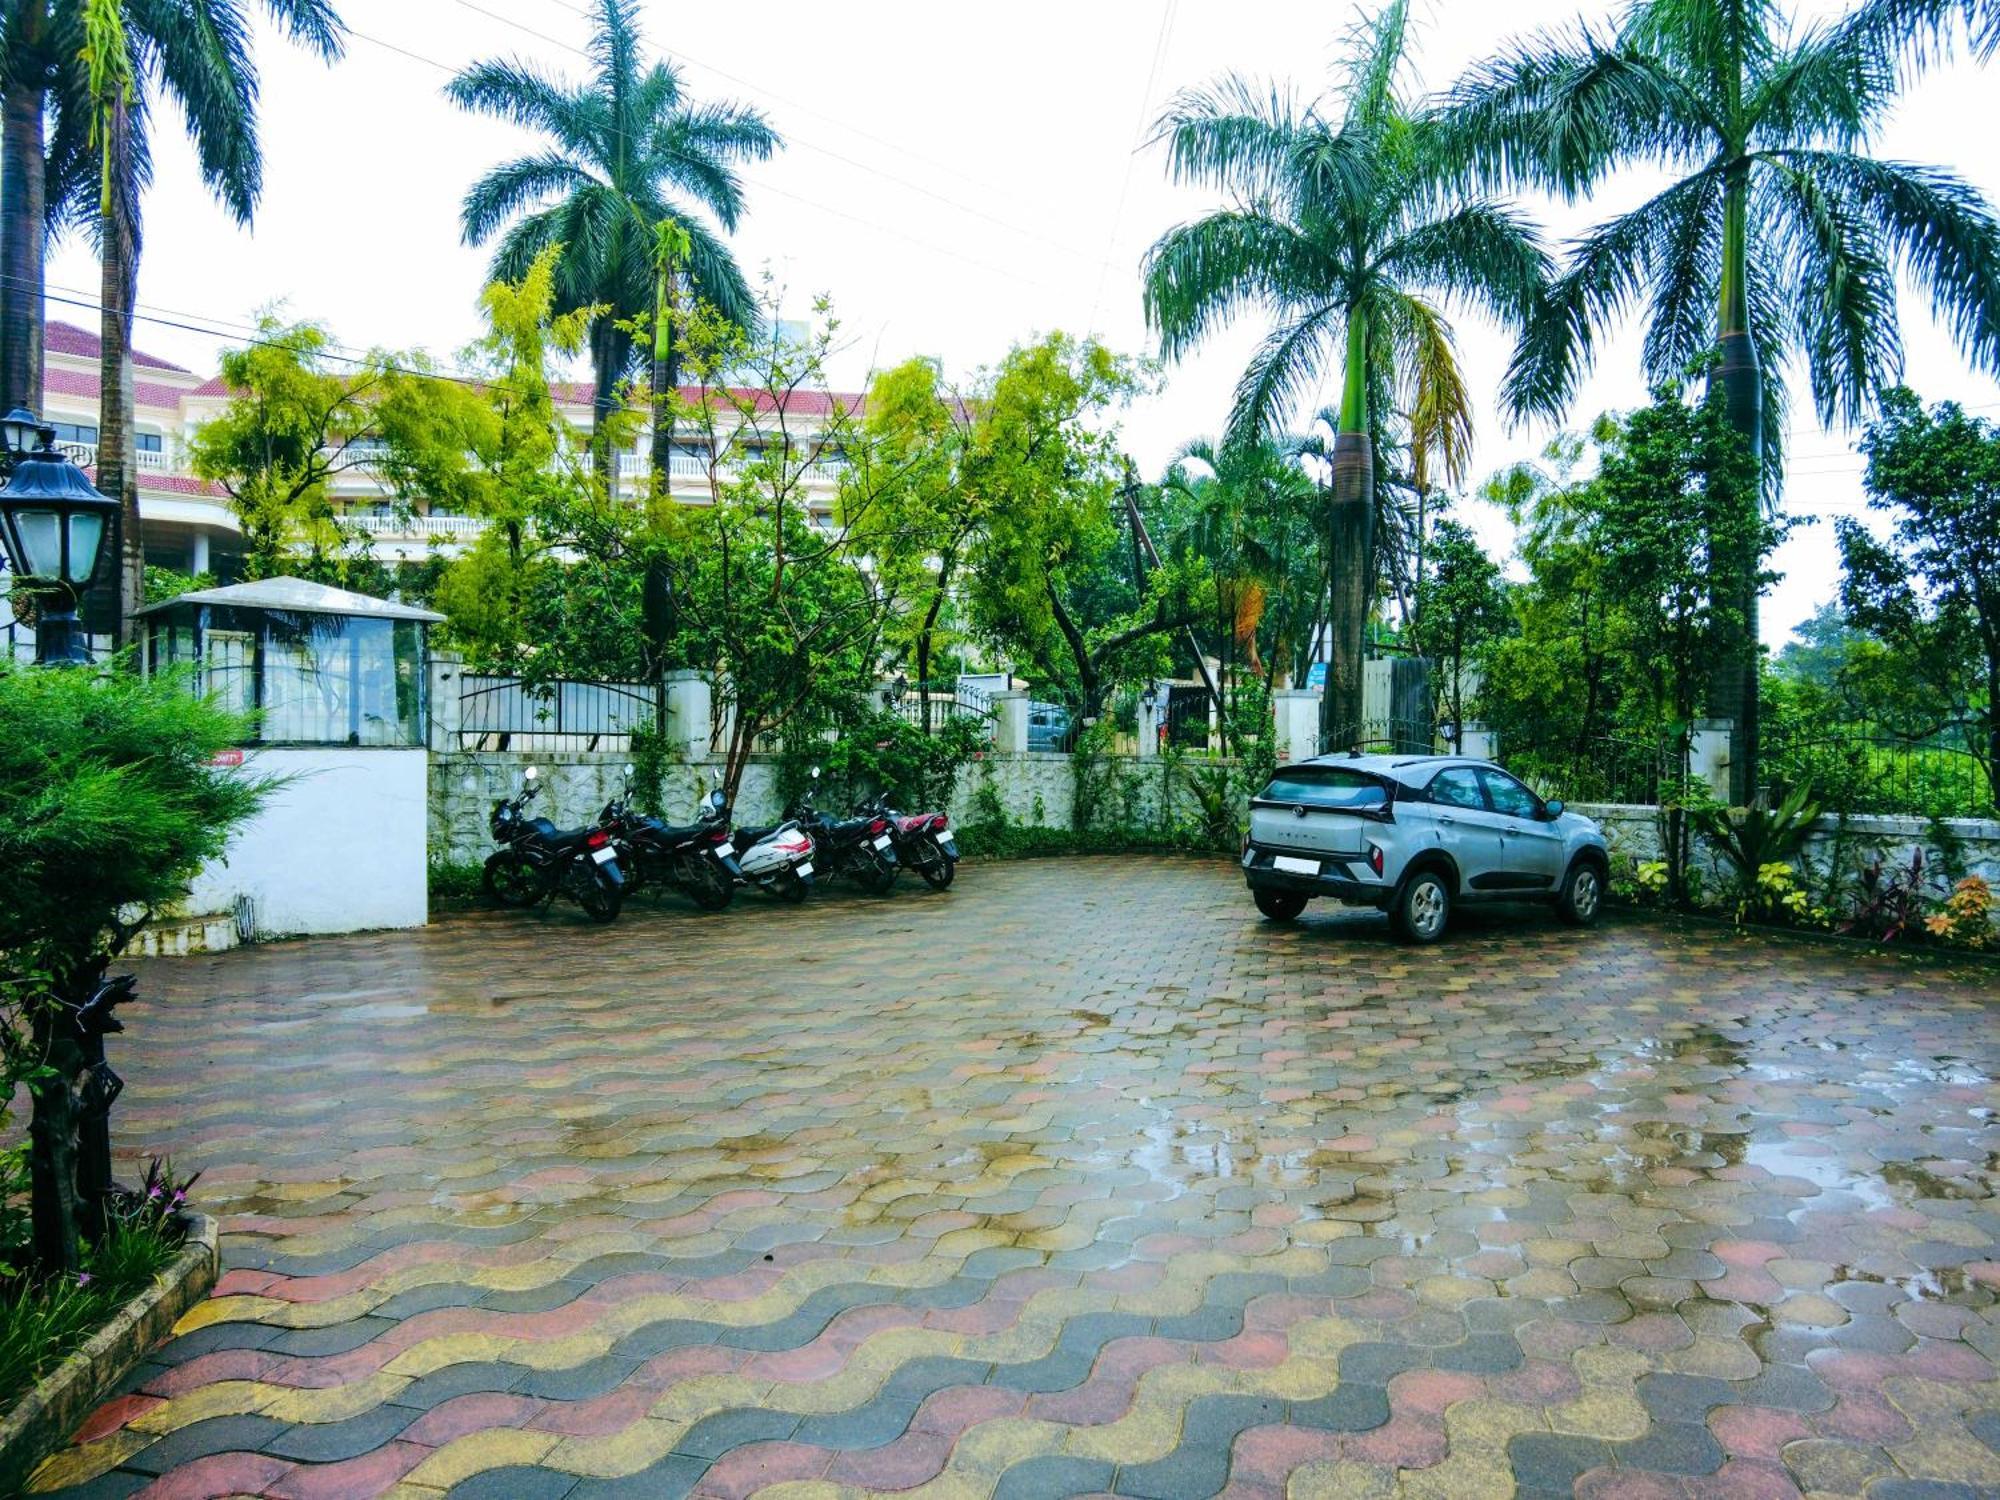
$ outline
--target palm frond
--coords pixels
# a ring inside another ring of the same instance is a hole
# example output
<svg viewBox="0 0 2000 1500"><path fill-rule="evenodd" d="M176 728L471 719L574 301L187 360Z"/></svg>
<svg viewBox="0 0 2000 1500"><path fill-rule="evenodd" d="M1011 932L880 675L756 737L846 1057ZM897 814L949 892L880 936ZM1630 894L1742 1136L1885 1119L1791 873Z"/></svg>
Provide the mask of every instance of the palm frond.
<svg viewBox="0 0 2000 1500"><path fill-rule="evenodd" d="M1277 431L1305 391L1315 382L1322 365L1344 335L1347 313L1343 305L1327 303L1281 326L1268 335L1253 354L1235 390L1225 444L1247 443Z"/></svg>
<svg viewBox="0 0 2000 1500"><path fill-rule="evenodd" d="M1558 421L1592 361L1596 336L1610 327L1648 285L1665 245L1674 242L1677 222L1700 206L1714 174L1712 168L1673 185L1637 209L1613 219L1573 241L1565 271L1552 283L1529 318L1513 356L1502 393L1516 416L1535 415Z"/></svg>
<svg viewBox="0 0 2000 1500"><path fill-rule="evenodd" d="M446 84L445 94L462 108L495 117L551 137L560 148L573 154L592 154L604 159L600 150L601 126L599 103L586 93L552 79L515 60L493 59L471 65Z"/></svg>
<svg viewBox="0 0 2000 1500"><path fill-rule="evenodd" d="M330 0L264 0L265 8L288 36L323 62L331 63L344 57L347 32L345 24Z"/></svg>
<svg viewBox="0 0 2000 1500"><path fill-rule="evenodd" d="M1744 115L1755 140L1783 144L1824 141L1844 148L1858 143L1884 122L1898 81L1897 54L1879 46L1871 28L1857 26L1858 13L1838 24L1811 29L1759 79L1744 102Z"/></svg>
<svg viewBox="0 0 2000 1500"><path fill-rule="evenodd" d="M1149 249L1143 267L1145 311L1149 324L1161 334L1163 353L1176 357L1244 306L1259 303L1282 307L1312 295L1314 289L1338 282L1346 269L1326 264L1321 251L1293 227L1265 213L1224 211L1171 230Z"/></svg>
<svg viewBox="0 0 2000 1500"><path fill-rule="evenodd" d="M1805 360L1818 415L1823 425L1859 423L1876 394L1899 382L1903 353L1897 324L1895 279L1875 225L1836 192L1831 194L1813 175L1779 168L1760 174L1753 212L1783 271L1773 285L1787 305L1788 321Z"/></svg>
<svg viewBox="0 0 2000 1500"><path fill-rule="evenodd" d="M262 161L257 129L258 78L254 62L254 32L240 0L128 0L127 24L136 41L146 82L174 100L186 122L204 182L239 223L248 223L262 192Z"/></svg>
<svg viewBox="0 0 2000 1500"><path fill-rule="evenodd" d="M595 180L572 160L552 151L502 164L481 177L468 190L461 208L462 239L468 244L483 244L502 224L556 193L573 191Z"/></svg>
<svg viewBox="0 0 2000 1500"><path fill-rule="evenodd" d="M1951 329L1962 351L1982 371L2000 374L2000 222L1972 185L1945 169L1830 150L1783 149L1764 152L1759 159L1812 181L1817 191L1853 221L1872 224L1904 272L1928 295L1935 317Z"/></svg>
<svg viewBox="0 0 2000 1500"><path fill-rule="evenodd" d="M1404 63L1409 21L1409 0L1389 0L1372 16L1359 16L1348 32L1344 53L1335 67L1341 81L1340 94L1345 102L1343 131L1371 134L1405 112L1395 86Z"/></svg>
<svg viewBox="0 0 2000 1500"><path fill-rule="evenodd" d="M1383 249L1372 269L1398 285L1432 287L1482 307L1505 323L1517 324L1526 318L1546 286L1552 267L1537 230L1522 212L1494 202L1476 200L1422 223Z"/></svg>
<svg viewBox="0 0 2000 1500"><path fill-rule="evenodd" d="M1651 287L1641 363L1649 384L1655 386L1683 379L1692 363L1716 346L1721 256L1720 212L1724 186L1720 173L1703 176L1673 214L1658 226L1648 263Z"/></svg>
<svg viewBox="0 0 2000 1500"><path fill-rule="evenodd" d="M1407 427L1413 482L1420 491L1434 487L1440 477L1452 487L1463 485L1469 468L1473 437L1473 400L1457 359L1452 330L1438 309L1413 294L1384 292L1376 304L1397 345L1398 406Z"/></svg>

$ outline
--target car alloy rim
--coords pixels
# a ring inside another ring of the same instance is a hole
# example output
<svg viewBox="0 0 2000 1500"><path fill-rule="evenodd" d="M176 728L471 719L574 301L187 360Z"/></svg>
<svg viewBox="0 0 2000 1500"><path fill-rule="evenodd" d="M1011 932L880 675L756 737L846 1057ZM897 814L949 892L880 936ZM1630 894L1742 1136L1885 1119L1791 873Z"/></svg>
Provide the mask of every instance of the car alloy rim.
<svg viewBox="0 0 2000 1500"><path fill-rule="evenodd" d="M1442 889L1435 881L1425 880L1418 884L1412 898L1412 924L1421 934L1428 935L1436 930L1443 917L1444 900Z"/></svg>
<svg viewBox="0 0 2000 1500"><path fill-rule="evenodd" d="M1594 871L1587 868L1579 873L1574 888L1573 903L1579 914L1586 916L1593 914L1599 900L1599 883Z"/></svg>

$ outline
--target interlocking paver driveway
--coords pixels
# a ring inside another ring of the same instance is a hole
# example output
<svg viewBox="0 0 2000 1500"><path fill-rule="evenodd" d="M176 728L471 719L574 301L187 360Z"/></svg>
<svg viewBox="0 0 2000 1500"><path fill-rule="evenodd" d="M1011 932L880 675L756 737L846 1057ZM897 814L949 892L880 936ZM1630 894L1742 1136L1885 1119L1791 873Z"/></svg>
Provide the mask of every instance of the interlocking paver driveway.
<svg viewBox="0 0 2000 1500"><path fill-rule="evenodd" d="M557 918L464 917L420 933L292 944L144 969L146 999L121 1047L123 1148L174 1153L224 1220L225 1281L37 1481L79 1493L572 1497L917 1490L927 1495L1862 1494L1885 1498L2000 1493L1998 1023L1992 969L1916 967L1829 948L1619 925L1592 933L1487 918L1432 951L1394 947L1376 920L1337 916L1282 930L1259 922L1227 865L1131 859L968 868L957 890L772 909L751 898L717 919L643 910L609 931Z"/></svg>

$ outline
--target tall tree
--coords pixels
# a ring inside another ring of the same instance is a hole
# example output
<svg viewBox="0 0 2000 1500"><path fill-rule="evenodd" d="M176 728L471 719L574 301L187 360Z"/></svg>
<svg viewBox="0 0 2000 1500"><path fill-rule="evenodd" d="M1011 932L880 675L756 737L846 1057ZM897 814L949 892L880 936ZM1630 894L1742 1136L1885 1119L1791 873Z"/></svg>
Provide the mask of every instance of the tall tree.
<svg viewBox="0 0 2000 1500"><path fill-rule="evenodd" d="M1990 801L2000 802L2000 425L1970 415L1950 401L1926 411L1914 394L1899 388L1884 399L1882 416L1868 427L1864 444L1870 505L1893 519L1886 542L1852 519L1842 519L1837 530L1847 572L1842 598L1849 620L1896 648L1909 678L1934 685L1955 710L1946 722L1928 726L1936 734L1955 728L1986 771Z"/></svg>
<svg viewBox="0 0 2000 1500"><path fill-rule="evenodd" d="M1412 446L1453 472L1463 468L1472 405L1457 364L1451 327L1434 297L1460 297L1513 325L1526 317L1542 288L1548 266L1535 234L1515 210L1454 192L1432 145L1432 126L1413 110L1403 90L1408 0L1394 0L1354 30L1332 92L1309 104L1234 76L1178 97L1159 124L1174 179L1225 190L1230 206L1163 235L1146 256L1146 308L1168 358L1179 358L1244 307L1262 307L1280 319L1237 385L1229 440L1272 430L1325 369L1339 368L1342 383L1327 526L1331 570L1330 663L1322 719L1330 744L1357 734L1361 716L1361 656L1373 577L1371 527L1378 444L1393 415L1409 423Z"/></svg>
<svg viewBox="0 0 2000 1500"><path fill-rule="evenodd" d="M1792 356L1804 363L1821 422L1856 422L1901 372L1896 276L1910 277L1979 368L2000 373L2000 224L1970 184L1944 168L1875 159L1867 149L1916 64L1936 54L1966 17L1981 51L2000 39L2000 7L1991 0L1865 0L1836 22L1794 28L1773 0L1633 0L1613 27L1535 38L1474 69L1455 89L1444 112L1450 153L1491 185L1522 183L1585 198L1612 172L1636 164L1665 168L1675 180L1645 203L1581 235L1518 345L1504 393L1515 412L1559 419L1590 365L1595 345L1635 302L1646 306L1642 367L1653 384L1675 380L1710 349L1729 416L1760 461L1766 500L1781 483L1784 388L1765 378ZM1737 801L1755 791L1758 744L1757 566L1741 549L1717 552L1718 584L1731 593L1738 634L1719 652L1707 691L1709 710L1738 724L1732 776Z"/></svg>
<svg viewBox="0 0 2000 1500"><path fill-rule="evenodd" d="M258 128L259 80L252 52L253 13L246 0L57 0L52 21L59 48L81 60L82 71L63 74L70 91L59 101L63 119L87 118L95 172L67 169L50 180L58 215L94 223L101 255L100 424L97 483L121 503L118 614L121 636L133 612L144 602L143 544L138 503L131 351L137 280L143 236L142 195L151 178L153 112L161 97L172 101L190 136L204 181L237 223L250 223L264 184ZM292 39L330 63L343 53L344 26L330 0L261 0L261 7Z"/></svg>
<svg viewBox="0 0 2000 1500"><path fill-rule="evenodd" d="M581 86L554 79L522 60L492 60L469 67L447 86L447 95L466 109L511 121L547 138L544 150L496 166L468 190L460 216L465 242L481 245L503 230L491 267L494 279L516 283L549 245L566 246L558 277L556 312L595 309L591 343L594 384L593 456L602 471L611 461L603 433L619 387L637 365L636 325L646 320L667 336L649 340L658 407L676 382L680 356L669 340L674 300L697 298L749 330L758 322L758 305L735 258L707 220L728 234L736 229L745 205L737 164L766 159L784 143L758 110L734 103L698 103L688 97L680 71L666 61L643 65L638 0L596 0L589 52L593 76ZM654 464L663 468L670 452L671 421L656 422ZM663 240L658 229L677 224L686 239Z"/></svg>

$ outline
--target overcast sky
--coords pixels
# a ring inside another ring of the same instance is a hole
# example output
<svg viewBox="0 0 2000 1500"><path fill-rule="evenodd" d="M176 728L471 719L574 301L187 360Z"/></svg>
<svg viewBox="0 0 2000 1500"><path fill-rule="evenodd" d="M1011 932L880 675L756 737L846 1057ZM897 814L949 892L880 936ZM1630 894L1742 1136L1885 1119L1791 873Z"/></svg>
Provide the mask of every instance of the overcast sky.
<svg viewBox="0 0 2000 1500"><path fill-rule="evenodd" d="M1165 228L1201 213L1214 200L1166 184L1161 153L1140 143L1173 92L1231 69L1318 89L1351 10L1324 4L1126 0L970 9L899 0L842 9L771 0L753 10L648 2L648 44L682 63L695 94L758 104L790 142L775 162L748 169L749 213L734 242L747 270L769 269L787 290L785 313L803 317L817 292L832 296L848 343L835 377L858 388L871 368L926 353L961 378L1048 329L1094 332L1119 350L1147 353L1138 268L1143 251ZM270 304L327 323L344 344L454 351L471 336L487 252L460 244L457 211L465 186L490 165L538 144L515 127L461 114L440 93L451 73L473 60L507 54L580 79L588 0L339 0L353 33L346 60L327 70L265 31L260 35L267 190L253 230L241 231L205 196L170 114L162 116L140 288L142 315L238 329ZM1829 518L1861 510L1852 434L1819 430L1801 390L1795 402L1788 507L1808 519L1776 560L1787 575L1766 600L1765 638L1774 645L1838 587ZM2000 72L1963 63L1931 74L1905 102L1879 147L1883 155L1948 165L2000 202L1991 100ZM1126 443L1151 476L1186 439L1218 432L1246 356L1266 325L1249 317L1182 363L1123 418ZM1509 37L1569 21L1576 0L1419 0L1418 75L1434 88ZM2000 387L1969 371L1922 302L1904 296L1908 381L1926 396L2000 410ZM94 325L98 269L86 243L70 242L50 258L50 316ZM1612 340L1572 419L1638 402L1637 332ZM1510 343L1496 328L1462 309L1456 321L1472 389L1497 389ZM1541 449L1547 428L1510 431L1489 403L1479 419L1474 469L1481 476ZM1574 209L1534 202L1553 243L1590 220L1638 201L1650 184L1633 177ZM140 346L208 371L221 345L215 337L142 321ZM1503 517L1466 507L1496 553L1512 545ZM1801 0L1800 17L1830 14L1836 6Z"/></svg>

